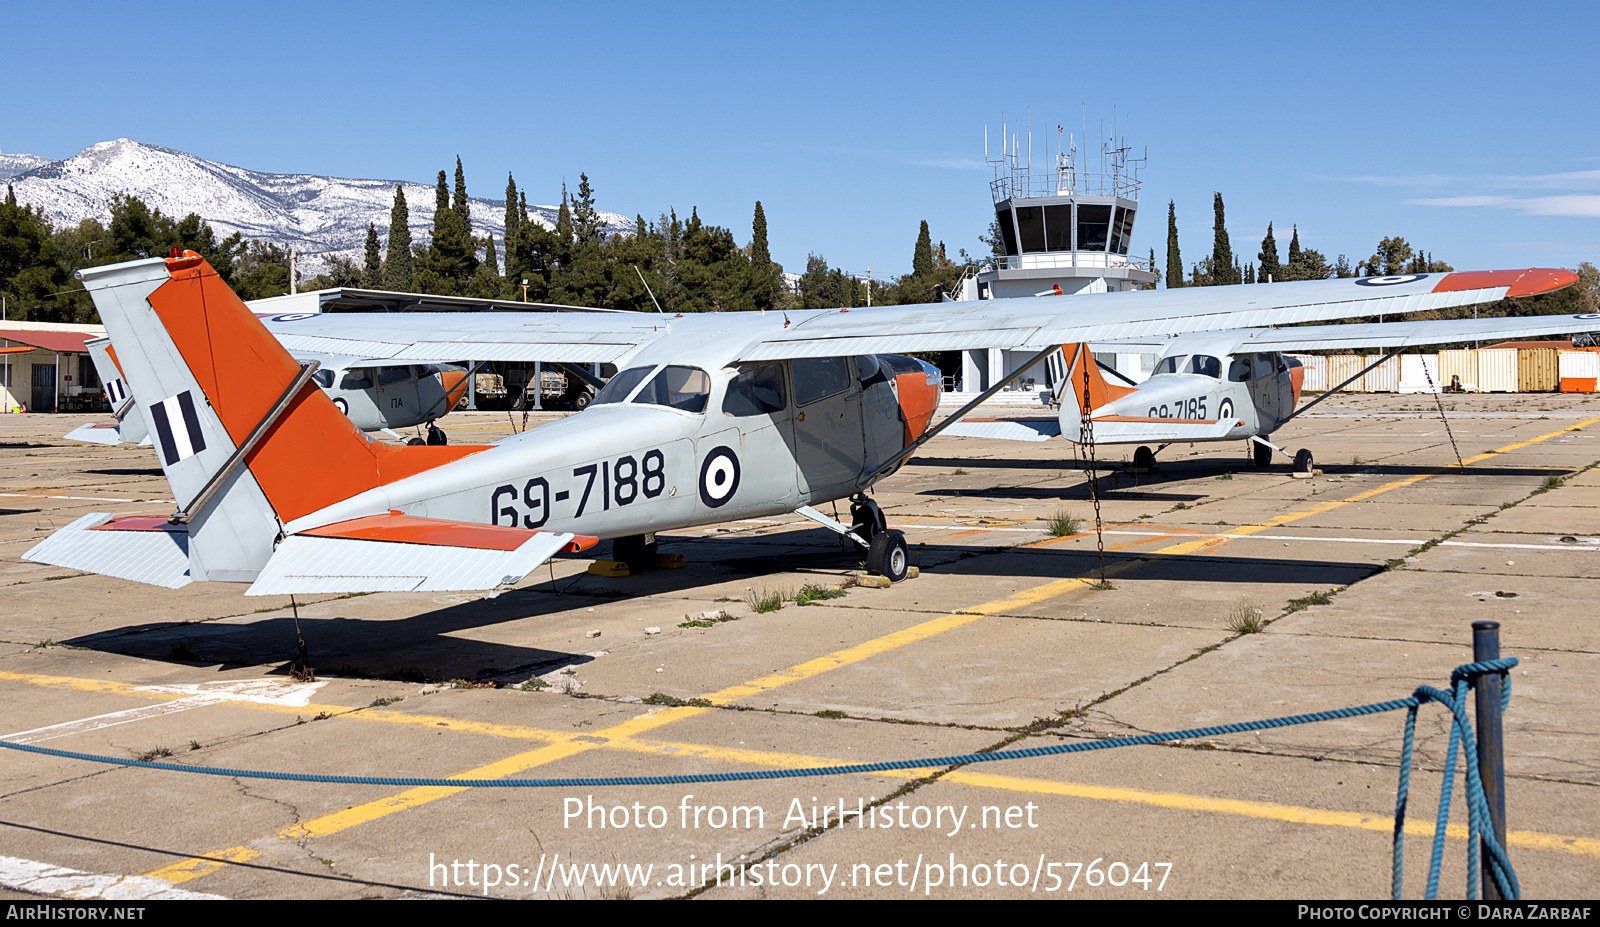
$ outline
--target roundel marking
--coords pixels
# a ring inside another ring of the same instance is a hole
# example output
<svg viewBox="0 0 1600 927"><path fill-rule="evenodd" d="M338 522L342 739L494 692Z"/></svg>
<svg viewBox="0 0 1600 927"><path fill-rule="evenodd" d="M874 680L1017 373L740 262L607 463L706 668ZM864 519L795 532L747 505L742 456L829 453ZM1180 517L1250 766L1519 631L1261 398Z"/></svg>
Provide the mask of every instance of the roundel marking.
<svg viewBox="0 0 1600 927"><path fill-rule="evenodd" d="M348 415L348 403L343 397L338 397L333 399L334 404L342 414Z"/></svg>
<svg viewBox="0 0 1600 927"><path fill-rule="evenodd" d="M1367 286L1389 286L1409 283L1426 278L1428 274L1409 274L1405 275L1397 275L1362 278L1355 281L1358 285Z"/></svg>
<svg viewBox="0 0 1600 927"><path fill-rule="evenodd" d="M1575 315L1574 318L1580 320L1600 320L1600 313L1592 313L1590 314L1585 314Z"/></svg>
<svg viewBox="0 0 1600 927"><path fill-rule="evenodd" d="M277 322L289 322L302 320L315 317L318 314L312 313L294 313L274 316L270 318L270 321Z"/></svg>
<svg viewBox="0 0 1600 927"><path fill-rule="evenodd" d="M709 508L718 508L732 499L740 483L740 463L734 451L726 446L718 446L705 457L701 468L699 480L699 494L702 502Z"/></svg>
<svg viewBox="0 0 1600 927"><path fill-rule="evenodd" d="M1233 417L1233 404L1231 399L1223 399L1219 405L1217 415L1219 421Z"/></svg>

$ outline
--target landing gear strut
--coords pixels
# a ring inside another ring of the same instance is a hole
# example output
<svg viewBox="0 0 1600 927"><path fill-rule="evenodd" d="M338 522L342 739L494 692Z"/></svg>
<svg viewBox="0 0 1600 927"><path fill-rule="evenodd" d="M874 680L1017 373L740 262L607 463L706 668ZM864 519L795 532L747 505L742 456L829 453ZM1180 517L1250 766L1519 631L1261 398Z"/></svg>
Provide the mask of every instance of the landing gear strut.
<svg viewBox="0 0 1600 927"><path fill-rule="evenodd" d="M655 568L658 547L654 534L619 537L613 540L612 555L613 559L626 565L630 573L638 573Z"/></svg>
<svg viewBox="0 0 1600 927"><path fill-rule="evenodd" d="M886 519L877 503L859 492L851 499L852 532L870 547L876 535L886 530Z"/></svg>

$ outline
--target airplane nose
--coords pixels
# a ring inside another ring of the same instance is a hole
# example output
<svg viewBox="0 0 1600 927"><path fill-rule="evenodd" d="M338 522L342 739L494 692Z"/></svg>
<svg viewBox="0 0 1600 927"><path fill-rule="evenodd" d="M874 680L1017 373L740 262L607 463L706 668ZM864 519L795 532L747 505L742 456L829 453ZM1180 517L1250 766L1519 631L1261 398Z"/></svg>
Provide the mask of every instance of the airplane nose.
<svg viewBox="0 0 1600 927"><path fill-rule="evenodd" d="M906 431L905 443L909 444L921 437L928 427L938 407L941 391L938 379L923 372L897 374L896 380L899 402Z"/></svg>
<svg viewBox="0 0 1600 927"><path fill-rule="evenodd" d="M440 372L441 383L447 396L447 410L454 409L456 405L466 393L468 385L468 374L464 372Z"/></svg>

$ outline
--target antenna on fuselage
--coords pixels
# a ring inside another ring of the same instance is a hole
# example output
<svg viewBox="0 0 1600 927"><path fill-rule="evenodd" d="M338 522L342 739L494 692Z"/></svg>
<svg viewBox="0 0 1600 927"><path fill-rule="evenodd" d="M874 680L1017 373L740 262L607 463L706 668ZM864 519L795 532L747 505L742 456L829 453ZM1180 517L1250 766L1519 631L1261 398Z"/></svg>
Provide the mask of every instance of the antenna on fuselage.
<svg viewBox="0 0 1600 927"><path fill-rule="evenodd" d="M653 292L643 277L637 265L633 265L639 278L646 289L657 309L659 314L665 315L664 311L654 296Z"/></svg>

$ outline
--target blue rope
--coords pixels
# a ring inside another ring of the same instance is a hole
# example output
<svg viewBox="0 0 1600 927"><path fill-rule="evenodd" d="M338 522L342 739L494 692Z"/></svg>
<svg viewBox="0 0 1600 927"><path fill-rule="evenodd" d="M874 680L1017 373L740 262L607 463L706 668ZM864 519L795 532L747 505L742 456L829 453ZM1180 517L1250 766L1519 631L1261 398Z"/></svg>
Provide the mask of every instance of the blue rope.
<svg viewBox="0 0 1600 927"><path fill-rule="evenodd" d="M1452 718L1425 894L1428 900L1436 900L1454 783L1453 777L1458 749L1466 753L1465 798L1468 810L1467 900L1476 900L1479 883L1479 852L1487 851L1490 875L1503 899L1520 900L1520 886L1507 854L1496 837L1475 754L1475 738L1466 712L1467 694L1484 675L1495 674L1502 678L1501 713L1509 706L1511 683L1508 671L1519 663L1515 657L1462 665L1452 672L1450 693L1428 686L1419 686L1414 695L1415 704L1408 709L1404 733L1394 832L1391 899L1400 901L1402 892L1404 819L1409 790L1417 710L1423 704L1433 700L1450 710Z"/></svg>
<svg viewBox="0 0 1600 927"><path fill-rule="evenodd" d="M494 788L555 788L672 785L784 779L955 766L1077 753L1265 730L1407 709L1395 818L1392 895L1398 901L1402 885L1404 823L1413 757L1416 713L1422 704L1434 700L1450 710L1453 717L1426 896L1436 898L1458 746L1467 751L1466 797L1469 815L1467 898L1476 899L1479 842L1490 854L1490 872L1504 899L1520 899L1520 887L1507 855L1495 837L1473 750L1473 732L1465 710L1467 692L1483 674L1496 673L1503 677L1502 712L1510 701L1510 682L1507 671L1519 663L1514 657L1459 666L1452 674L1452 693L1421 685L1412 697L1341 709L1193 729L1093 741L1076 741L1048 746L896 761L807 768L645 777L602 777L527 779L414 778L342 776L189 766L59 750L0 740L0 747L34 754L131 767L228 777L298 782L399 787Z"/></svg>

